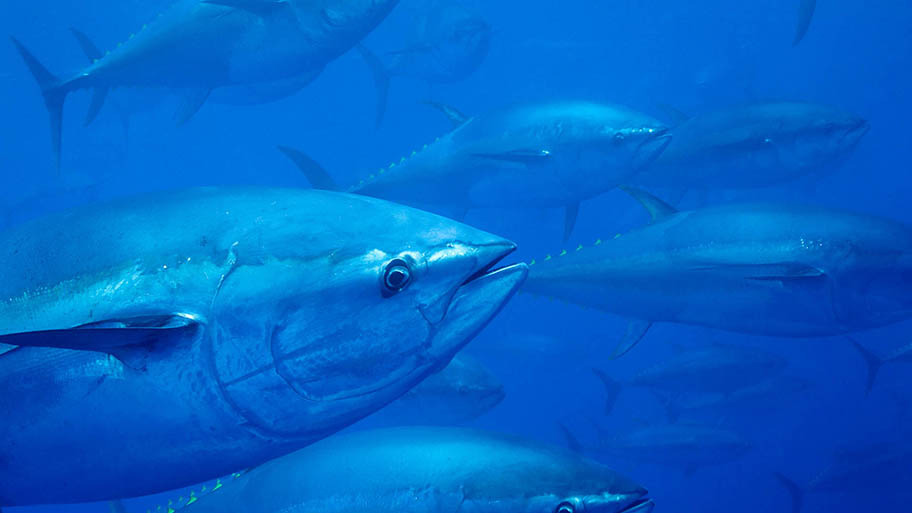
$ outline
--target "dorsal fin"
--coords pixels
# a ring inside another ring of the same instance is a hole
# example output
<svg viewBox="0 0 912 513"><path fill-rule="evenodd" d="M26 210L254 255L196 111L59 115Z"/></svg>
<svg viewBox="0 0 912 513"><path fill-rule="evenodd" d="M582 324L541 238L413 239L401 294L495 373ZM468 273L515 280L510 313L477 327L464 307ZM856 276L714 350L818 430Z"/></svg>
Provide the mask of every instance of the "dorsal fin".
<svg viewBox="0 0 912 513"><path fill-rule="evenodd" d="M341 190L329 174L314 160L302 152L286 146L277 146L277 148L291 160L307 178L310 182L313 188L323 190L337 191Z"/></svg>
<svg viewBox="0 0 912 513"><path fill-rule="evenodd" d="M619 188L628 194L645 208L650 215L652 223L659 221L678 212L677 209L645 191L634 187L626 186L622 186Z"/></svg>
<svg viewBox="0 0 912 513"><path fill-rule="evenodd" d="M454 107L442 103L429 100L425 100L423 103L439 110L445 114L449 120L453 123L454 127L459 127L466 123L471 118Z"/></svg>

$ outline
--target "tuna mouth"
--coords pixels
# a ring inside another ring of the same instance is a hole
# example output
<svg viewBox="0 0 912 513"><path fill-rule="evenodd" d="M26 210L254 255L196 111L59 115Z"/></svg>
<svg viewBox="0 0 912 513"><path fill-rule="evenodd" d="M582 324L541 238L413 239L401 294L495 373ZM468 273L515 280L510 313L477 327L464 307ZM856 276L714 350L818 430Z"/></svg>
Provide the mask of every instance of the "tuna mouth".
<svg viewBox="0 0 912 513"><path fill-rule="evenodd" d="M627 507L618 513L648 513L652 511L655 505L653 501L649 498L644 498L637 500Z"/></svg>
<svg viewBox="0 0 912 513"><path fill-rule="evenodd" d="M479 249L479 260L486 263L474 273L467 278L460 286L461 287L496 271L495 266L507 256L516 250L516 245L510 242L500 243L500 244L485 246Z"/></svg>
<svg viewBox="0 0 912 513"><path fill-rule="evenodd" d="M673 137L671 132L665 128L655 129L653 136L642 143L637 150L638 158L638 165L642 167L648 166L657 159L666 149L671 142Z"/></svg>

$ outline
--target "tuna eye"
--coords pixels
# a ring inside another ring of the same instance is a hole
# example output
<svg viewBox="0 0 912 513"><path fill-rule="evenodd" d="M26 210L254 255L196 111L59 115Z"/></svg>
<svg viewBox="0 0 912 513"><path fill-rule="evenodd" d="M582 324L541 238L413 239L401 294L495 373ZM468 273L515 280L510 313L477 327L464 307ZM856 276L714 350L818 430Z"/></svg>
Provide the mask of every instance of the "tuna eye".
<svg viewBox="0 0 912 513"><path fill-rule="evenodd" d="M556 508L555 513L575 513L575 509L573 505L567 502L562 503Z"/></svg>
<svg viewBox="0 0 912 513"><path fill-rule="evenodd" d="M387 264L383 276L383 288L384 295L388 297L397 293L409 285L411 278L411 271L407 263L402 259L394 259Z"/></svg>

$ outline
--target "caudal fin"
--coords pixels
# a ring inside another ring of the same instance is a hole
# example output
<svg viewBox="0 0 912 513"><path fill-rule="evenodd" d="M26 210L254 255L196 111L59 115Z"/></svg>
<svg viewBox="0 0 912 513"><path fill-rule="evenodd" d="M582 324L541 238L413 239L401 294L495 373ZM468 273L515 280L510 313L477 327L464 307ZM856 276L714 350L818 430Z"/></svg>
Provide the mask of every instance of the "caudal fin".
<svg viewBox="0 0 912 513"><path fill-rule="evenodd" d="M71 27L71 32L77 41L90 63L92 63L104 57L103 54L87 35L80 31ZM90 106L84 122L84 126L90 125L96 118L104 104L109 90L107 87L95 87Z"/></svg>
<svg viewBox="0 0 912 513"><path fill-rule="evenodd" d="M11 36L12 41L40 88L50 120L52 152L54 157L55 167L59 172L60 166L63 106L68 92L63 86L60 79L48 71L21 42Z"/></svg>
<svg viewBox="0 0 912 513"><path fill-rule="evenodd" d="M792 506L791 513L800 513L803 505L804 497L804 491L794 482L779 472L775 472L774 475L786 489L790 494Z"/></svg>
<svg viewBox="0 0 912 513"><path fill-rule="evenodd" d="M356 48L368 66L374 79L377 95L376 127L379 127L384 119L387 106L388 96L390 84L390 74L383 62L372 52L363 45L359 44Z"/></svg>
<svg viewBox="0 0 912 513"><path fill-rule="evenodd" d="M307 178L313 187L317 189L336 191L341 190L329 174L318 163L302 152L286 146L278 146L277 148L296 164L300 170Z"/></svg>
<svg viewBox="0 0 912 513"><path fill-rule="evenodd" d="M614 407L618 397L623 387L621 384L609 376L601 370L596 368L592 368L592 372L600 379L603 384L606 395L605 406L605 415L610 415Z"/></svg>
<svg viewBox="0 0 912 513"><path fill-rule="evenodd" d="M863 346L857 341L850 337L846 337L858 351L864 359L867 366L867 374L865 394L868 395L872 389L879 371L884 362L884 360Z"/></svg>

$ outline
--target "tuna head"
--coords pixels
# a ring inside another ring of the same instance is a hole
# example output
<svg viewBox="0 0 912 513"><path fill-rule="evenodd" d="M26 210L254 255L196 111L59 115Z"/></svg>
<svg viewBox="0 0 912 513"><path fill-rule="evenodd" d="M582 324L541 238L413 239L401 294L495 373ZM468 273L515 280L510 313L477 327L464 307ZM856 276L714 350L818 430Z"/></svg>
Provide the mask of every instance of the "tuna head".
<svg viewBox="0 0 912 513"><path fill-rule="evenodd" d="M599 194L624 182L658 158L671 141L671 136L665 126L655 119L624 107L587 102L566 102L542 107L536 115L537 131L542 139L541 145L548 150L563 184L576 196L589 197Z"/></svg>
<svg viewBox="0 0 912 513"><path fill-rule="evenodd" d="M322 437L379 409L443 366L497 313L526 277L524 264L491 271L498 261L514 249L513 243L444 218L374 199L331 193L314 193L319 198L302 210L291 204L282 220L264 219L258 229L236 244L236 263L222 285L213 308L212 355L218 379L229 400L256 431L272 435L312 439Z"/></svg>
<svg viewBox="0 0 912 513"><path fill-rule="evenodd" d="M780 165L786 169L799 172L813 170L821 166L837 163L849 155L868 131L870 127L867 121L855 115L828 106L799 103L756 104L747 108L744 113L753 124L755 130L746 133L751 137L762 136L764 144L776 150Z"/></svg>
<svg viewBox="0 0 912 513"><path fill-rule="evenodd" d="M316 8L319 13L319 25L325 31L345 40L352 40L352 44L361 40L365 35L376 27L391 11L398 4L398 0L323 0L314 2L313 0L293 0L300 9L306 12L311 12Z"/></svg>
<svg viewBox="0 0 912 513"><path fill-rule="evenodd" d="M555 458L548 467L537 467L526 462L526 469L521 466L501 470L510 477L503 477L495 494L490 492L483 494L491 496L485 501L472 496L479 494L473 490L468 491L467 503L470 499L473 507L464 509L464 511L500 513L507 512L538 513L649 513L654 509L654 503L648 496L647 490L628 478L596 462L573 455ZM516 481L513 486L504 486L506 480Z"/></svg>
<svg viewBox="0 0 912 513"><path fill-rule="evenodd" d="M882 326L905 320L912 317L912 251L908 250L901 253L883 254L879 259L870 254L865 261L860 261L854 272L838 278L835 284L843 292L835 297L835 307L837 320L845 331L852 331ZM897 241L902 240L901 234L897 234L892 240ZM912 243L907 234L906 241Z"/></svg>

